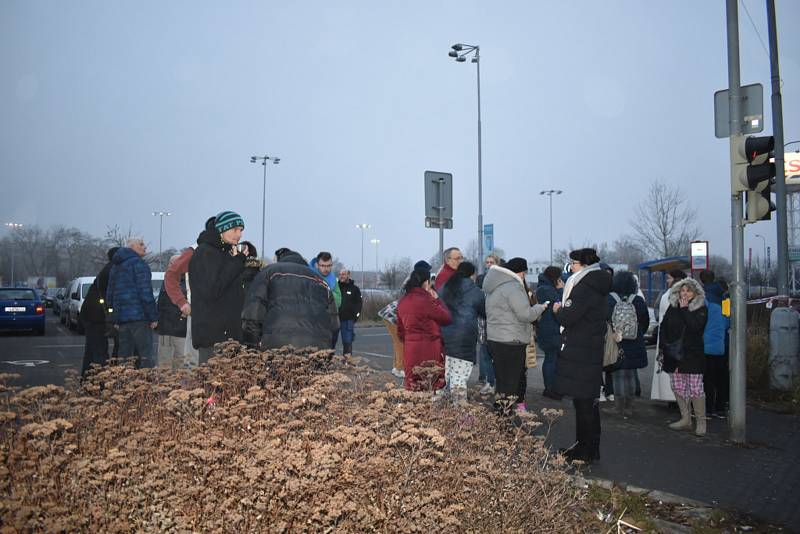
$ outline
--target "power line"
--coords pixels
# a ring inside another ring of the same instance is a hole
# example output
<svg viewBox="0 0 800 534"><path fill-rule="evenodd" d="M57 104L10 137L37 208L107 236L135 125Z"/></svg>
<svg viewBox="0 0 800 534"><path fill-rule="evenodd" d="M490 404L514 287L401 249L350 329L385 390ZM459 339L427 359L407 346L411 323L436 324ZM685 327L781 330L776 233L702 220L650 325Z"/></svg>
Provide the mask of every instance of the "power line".
<svg viewBox="0 0 800 534"><path fill-rule="evenodd" d="M765 44L763 39L754 22L744 1L745 0L740 0L739 2L743 8L762 46L768 58L769 56L769 50Z"/></svg>

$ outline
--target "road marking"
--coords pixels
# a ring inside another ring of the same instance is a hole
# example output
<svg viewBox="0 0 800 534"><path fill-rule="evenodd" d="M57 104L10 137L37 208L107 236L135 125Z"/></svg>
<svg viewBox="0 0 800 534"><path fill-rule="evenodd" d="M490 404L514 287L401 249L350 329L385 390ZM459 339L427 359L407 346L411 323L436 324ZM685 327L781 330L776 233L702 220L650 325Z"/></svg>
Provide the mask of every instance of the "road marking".
<svg viewBox="0 0 800 534"><path fill-rule="evenodd" d="M379 337L388 336L390 335L387 331L386 333L376 334L356 334L357 337Z"/></svg>
<svg viewBox="0 0 800 534"><path fill-rule="evenodd" d="M51 363L47 360L17 360L15 361L6 361L1 363L3 363L28 367L33 367L37 365L41 365Z"/></svg>
<svg viewBox="0 0 800 534"><path fill-rule="evenodd" d="M72 348L83 347L86 345L82 344L76 344L72 345L45 345L33 346L33 348Z"/></svg>
<svg viewBox="0 0 800 534"><path fill-rule="evenodd" d="M382 358L392 359L394 357L382 354L376 353L359 351L358 354L365 355L374 356Z"/></svg>

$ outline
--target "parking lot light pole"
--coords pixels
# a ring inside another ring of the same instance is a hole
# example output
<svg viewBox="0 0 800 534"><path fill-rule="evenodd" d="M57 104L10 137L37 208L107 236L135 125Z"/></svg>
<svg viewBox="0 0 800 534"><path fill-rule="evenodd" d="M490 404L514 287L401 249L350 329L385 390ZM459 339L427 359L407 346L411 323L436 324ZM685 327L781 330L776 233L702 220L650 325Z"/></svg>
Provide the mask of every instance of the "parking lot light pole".
<svg viewBox="0 0 800 534"><path fill-rule="evenodd" d="M540 195L549 195L549 212L550 240L550 265L553 265L553 219L552 198L554 194L559 195L564 192L560 190L554 190L546 190L540 191Z"/></svg>
<svg viewBox="0 0 800 534"><path fill-rule="evenodd" d="M361 223L355 225L356 228L361 230L361 283L361 287L364 288L365 286L364 255L364 231L372 226L367 223Z"/></svg>
<svg viewBox="0 0 800 534"><path fill-rule="evenodd" d="M378 251L380 242L380 239L374 238L370 240L371 244L375 245L376 277L375 287L377 290L379 283L379 268Z"/></svg>
<svg viewBox="0 0 800 534"><path fill-rule="evenodd" d="M471 62L476 64L477 72L477 107L478 129L478 252L479 256L478 261L478 271L480 275L484 272L483 241L484 230L483 226L482 205L482 138L481 115L481 96L480 73L480 47L477 45L471 45L460 43L452 45L448 55L457 62L466 62L466 57L470 54L474 53Z"/></svg>
<svg viewBox="0 0 800 534"><path fill-rule="evenodd" d="M15 282L15 260L14 249L12 246L11 253L11 287L16 287ZM23 224L19 223L12 222L8 222L4 225L15 231L23 227Z"/></svg>
<svg viewBox="0 0 800 534"><path fill-rule="evenodd" d="M162 248L163 226L163 220L165 216L169 216L173 215L169 212L163 211L156 211L152 212L152 216L159 216L160 220L159 237L159 255L158 257L159 271L163 271L162 258Z"/></svg>
<svg viewBox="0 0 800 534"><path fill-rule="evenodd" d="M267 161L272 161L272 163L276 165L280 163L281 159L278 157L271 157L266 155L262 156L251 156L250 160L251 164L260 161L263 167L263 183L262 206L262 227L261 252L261 257L266 259L265 250L265 213L266 191L266 169Z"/></svg>

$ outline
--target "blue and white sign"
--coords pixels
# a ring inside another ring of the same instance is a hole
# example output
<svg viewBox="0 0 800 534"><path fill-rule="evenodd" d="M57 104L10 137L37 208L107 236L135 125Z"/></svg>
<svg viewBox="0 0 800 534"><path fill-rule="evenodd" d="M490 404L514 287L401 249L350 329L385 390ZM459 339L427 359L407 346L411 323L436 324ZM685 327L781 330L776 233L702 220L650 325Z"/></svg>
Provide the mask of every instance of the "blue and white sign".
<svg viewBox="0 0 800 534"><path fill-rule="evenodd" d="M494 235L493 224L485 224L483 228L483 245L484 253L488 255L488 254L494 250Z"/></svg>

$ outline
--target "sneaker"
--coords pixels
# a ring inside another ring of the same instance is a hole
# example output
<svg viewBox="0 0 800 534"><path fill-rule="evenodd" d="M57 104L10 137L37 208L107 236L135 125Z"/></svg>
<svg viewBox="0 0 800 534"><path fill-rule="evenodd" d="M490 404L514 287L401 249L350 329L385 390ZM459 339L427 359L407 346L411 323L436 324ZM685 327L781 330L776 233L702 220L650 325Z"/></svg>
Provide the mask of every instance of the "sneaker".
<svg viewBox="0 0 800 534"><path fill-rule="evenodd" d="M494 394L495 392L495 387L487 383L478 392L482 395L487 395Z"/></svg>
<svg viewBox="0 0 800 534"><path fill-rule="evenodd" d="M405 378L405 374L403 370L395 368L391 369L391 374L398 378Z"/></svg>
<svg viewBox="0 0 800 534"><path fill-rule="evenodd" d="M605 402L610 399L607 398L602 390L601 389L599 396L599 402Z"/></svg>
<svg viewBox="0 0 800 534"><path fill-rule="evenodd" d="M522 402L516 404L516 412L519 413L525 413L527 412L526 403Z"/></svg>
<svg viewBox="0 0 800 534"><path fill-rule="evenodd" d="M606 397L607 401L612 402L616 401L615 400L615 398L614 394L611 394Z"/></svg>

